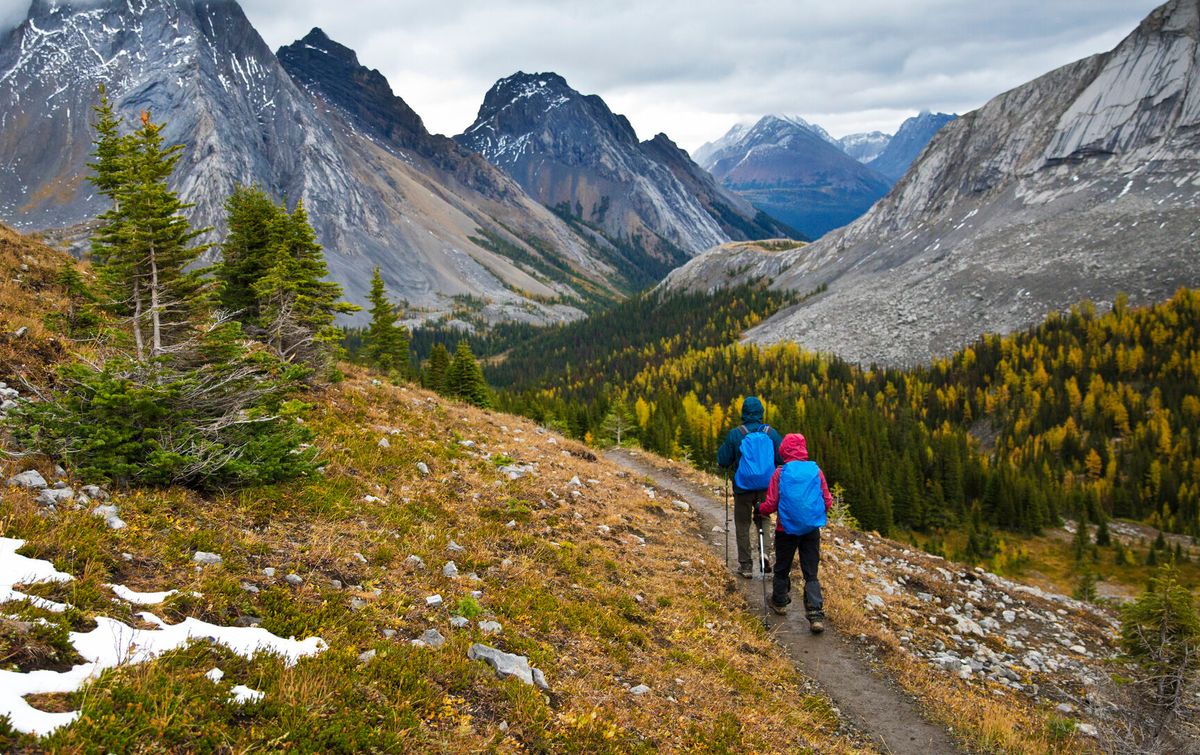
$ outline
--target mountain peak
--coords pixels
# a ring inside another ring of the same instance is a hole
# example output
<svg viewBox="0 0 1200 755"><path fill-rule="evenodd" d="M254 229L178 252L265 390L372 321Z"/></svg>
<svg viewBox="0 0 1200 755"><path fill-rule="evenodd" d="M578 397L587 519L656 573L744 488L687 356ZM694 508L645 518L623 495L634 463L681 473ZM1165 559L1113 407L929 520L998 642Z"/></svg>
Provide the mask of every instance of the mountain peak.
<svg viewBox="0 0 1200 755"><path fill-rule="evenodd" d="M277 54L281 58L286 54L296 55L301 49L329 56L343 66L358 67L360 64L355 51L333 40L320 27L314 27L306 36L287 46L281 47Z"/></svg>
<svg viewBox="0 0 1200 755"><path fill-rule="evenodd" d="M509 76L498 80L486 94L480 112L480 117L526 99L537 100L552 100L562 103L579 95L560 74L552 72L541 72L527 73L519 71Z"/></svg>

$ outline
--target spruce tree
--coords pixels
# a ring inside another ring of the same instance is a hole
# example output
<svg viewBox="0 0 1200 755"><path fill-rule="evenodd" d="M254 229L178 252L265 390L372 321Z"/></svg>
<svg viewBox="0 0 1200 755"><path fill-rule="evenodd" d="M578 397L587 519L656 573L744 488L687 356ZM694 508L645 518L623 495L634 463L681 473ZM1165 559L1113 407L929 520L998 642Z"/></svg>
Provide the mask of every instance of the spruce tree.
<svg viewBox="0 0 1200 755"><path fill-rule="evenodd" d="M261 316L258 297L254 289L255 283L263 278L272 265L274 251L273 238L277 225L286 214L259 186L238 186L225 202L228 233L221 247L222 261L214 270L215 276L220 282L219 299L221 308L252 330L258 327Z"/></svg>
<svg viewBox="0 0 1200 755"><path fill-rule="evenodd" d="M371 365L388 374L398 373L404 374L407 368L409 344L405 328L397 324L398 317L395 306L388 300L379 267L375 267L369 297L372 320L368 330L365 335L365 352L367 360Z"/></svg>
<svg viewBox="0 0 1200 755"><path fill-rule="evenodd" d="M273 225L271 248L273 262L267 273L252 286L258 301L261 324L265 332L265 340L284 360L306 364L318 371L330 367L341 333L334 323L336 315L359 311L358 307L339 300L342 292L339 284L323 280L328 272L321 246L317 241L302 202L290 214L282 212Z"/></svg>
<svg viewBox="0 0 1200 755"><path fill-rule="evenodd" d="M424 387L439 393L446 393L447 379L450 366L450 354L443 344L437 343L432 348L424 380Z"/></svg>
<svg viewBox="0 0 1200 755"><path fill-rule="evenodd" d="M481 368L473 355L467 342L463 339L458 344L453 358L447 371L445 393L479 407L487 407L490 402L489 390Z"/></svg>

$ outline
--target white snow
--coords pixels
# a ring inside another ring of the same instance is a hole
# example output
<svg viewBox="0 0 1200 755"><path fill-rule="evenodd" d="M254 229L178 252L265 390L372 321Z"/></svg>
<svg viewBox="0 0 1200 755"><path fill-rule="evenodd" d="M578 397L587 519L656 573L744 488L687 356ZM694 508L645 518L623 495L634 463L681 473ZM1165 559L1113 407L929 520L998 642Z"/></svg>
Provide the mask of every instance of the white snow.
<svg viewBox="0 0 1200 755"><path fill-rule="evenodd" d="M117 596L130 603L138 605L153 605L161 603L168 597L178 592L177 590L171 590L160 592L139 592L118 584L106 584Z"/></svg>
<svg viewBox="0 0 1200 755"><path fill-rule="evenodd" d="M70 641L85 662L65 672L39 670L23 673L0 669L0 716L7 715L17 731L43 736L76 720L80 712L49 713L35 709L24 700L26 695L42 693L64 693L78 690L106 669L121 665L145 662L186 645L194 639L205 639L225 646L246 659L260 652L278 655L287 666L293 665L299 658L317 654L328 647L318 636L299 641L281 638L260 627L225 627L190 618L172 626L147 611L138 616L156 629L138 629L107 617L95 617L96 628L89 632L70 632ZM72 580L71 575L60 572L48 561L26 558L15 553L26 541L12 538L0 538L0 601L29 600L39 606L38 600L13 589L14 585L35 582L62 582ZM139 593L117 585L109 586L129 602L159 601L175 591L160 593ZM240 703L262 699L263 693L238 685L231 690L233 701ZM215 682L223 676L217 668L205 674Z"/></svg>
<svg viewBox="0 0 1200 755"><path fill-rule="evenodd" d="M231 690L231 701L238 704L243 704L247 702L258 702L264 697L264 693L260 691L254 690L244 685L236 685Z"/></svg>

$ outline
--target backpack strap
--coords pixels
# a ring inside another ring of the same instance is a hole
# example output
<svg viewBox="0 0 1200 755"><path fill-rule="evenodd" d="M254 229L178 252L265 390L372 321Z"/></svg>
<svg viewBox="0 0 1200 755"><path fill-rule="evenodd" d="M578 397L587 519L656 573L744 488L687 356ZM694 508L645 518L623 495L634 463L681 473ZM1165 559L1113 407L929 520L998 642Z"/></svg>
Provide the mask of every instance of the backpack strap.
<svg viewBox="0 0 1200 755"><path fill-rule="evenodd" d="M739 425L738 429L742 434L743 439L750 434L750 432L745 425Z"/></svg>

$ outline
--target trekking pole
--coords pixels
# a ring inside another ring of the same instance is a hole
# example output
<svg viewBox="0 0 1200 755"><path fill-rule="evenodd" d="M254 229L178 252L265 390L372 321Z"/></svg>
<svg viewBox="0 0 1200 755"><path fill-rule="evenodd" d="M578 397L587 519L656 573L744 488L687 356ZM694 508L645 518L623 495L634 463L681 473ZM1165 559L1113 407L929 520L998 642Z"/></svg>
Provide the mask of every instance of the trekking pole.
<svg viewBox="0 0 1200 755"><path fill-rule="evenodd" d="M766 571L765 540L762 519L760 516L758 522L758 530L760 549L760 569L762 580L763 602L764 607L763 624L765 629L769 629L769 608L766 583Z"/></svg>
<svg viewBox="0 0 1200 755"><path fill-rule="evenodd" d="M729 508L729 474L727 468L723 473L724 481L724 493L725 515L724 531L725 539L725 565L728 570L729 564L729 525L730 521Z"/></svg>

